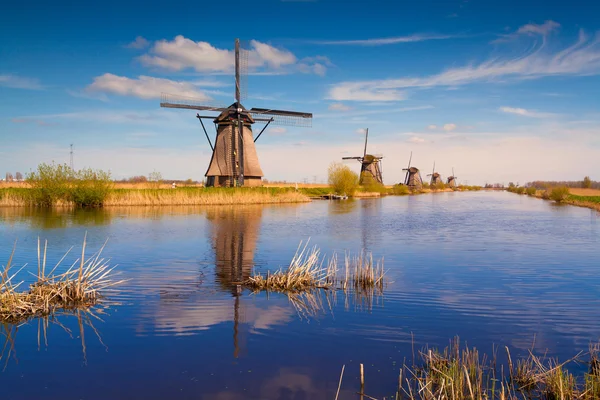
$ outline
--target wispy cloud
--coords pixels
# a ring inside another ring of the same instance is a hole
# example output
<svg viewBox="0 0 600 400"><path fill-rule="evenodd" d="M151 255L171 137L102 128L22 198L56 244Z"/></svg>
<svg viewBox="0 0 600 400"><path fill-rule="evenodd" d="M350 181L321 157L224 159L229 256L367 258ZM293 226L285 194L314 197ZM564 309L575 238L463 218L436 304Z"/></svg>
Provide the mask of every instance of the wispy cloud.
<svg viewBox="0 0 600 400"><path fill-rule="evenodd" d="M345 112L351 110L352 108L342 103L333 103L328 106L329 111L330 110L335 111L341 111Z"/></svg>
<svg viewBox="0 0 600 400"><path fill-rule="evenodd" d="M453 131L457 128L456 124L450 123L449 124L445 124L443 127L443 130L448 131Z"/></svg>
<svg viewBox="0 0 600 400"><path fill-rule="evenodd" d="M407 142L415 144L422 144L427 142L427 140L421 137L417 136L411 136L411 137L407 139Z"/></svg>
<svg viewBox="0 0 600 400"><path fill-rule="evenodd" d="M539 24L531 23L521 26L516 32L508 34L500 35L500 37L491 43L500 43L515 39L521 36L525 35L530 36L535 35L539 35L544 37L557 30L560 28L560 24L556 22L551 20L546 20L543 24Z"/></svg>
<svg viewBox="0 0 600 400"><path fill-rule="evenodd" d="M39 79L25 77L21 77L16 75L8 74L0 74L0 87L5 87L18 89L37 90L41 90L45 88L40 84Z"/></svg>
<svg viewBox="0 0 600 400"><path fill-rule="evenodd" d="M575 76L596 75L600 74L600 33L591 38L581 29L578 41L567 48L557 51L549 51L547 42L543 41L541 45L529 52L517 58L505 59L493 58L479 64L472 64L461 67L448 69L438 74L426 77L411 77L395 79L348 82L342 82L331 87L327 98L338 101L395 101L404 99L406 95L404 91L409 88L456 87L475 83L492 82L525 79L537 79L550 76ZM526 30L531 31L532 27Z"/></svg>
<svg viewBox="0 0 600 400"><path fill-rule="evenodd" d="M90 92L98 92L137 97L143 99L148 99L159 98L162 93L175 93L181 96L193 98L200 101L206 101L212 99L202 91L194 84L187 82L181 82L165 79L146 76L140 76L136 79L129 78L108 73L98 77L94 78L94 82L88 86L86 90Z"/></svg>
<svg viewBox="0 0 600 400"><path fill-rule="evenodd" d="M424 110L433 109L434 107L430 105L424 105L422 106L404 107L388 108L390 107L373 110L355 110L348 114L333 113L327 114L316 114L315 117L322 118L332 118L347 119L349 115L353 117L363 117L371 115L384 114L389 114L406 112L419 111ZM354 121L360 121L355 118ZM359 119L362 121L367 119Z"/></svg>
<svg viewBox="0 0 600 400"><path fill-rule="evenodd" d="M149 46L151 44L148 40L141 36L137 36L135 40L125 46L126 48L137 49L143 49Z"/></svg>
<svg viewBox="0 0 600 400"><path fill-rule="evenodd" d="M538 118L545 118L554 117L558 114L540 112L532 110L528 110L523 108L505 107L499 107L499 111L506 113L518 115L527 117Z"/></svg>
<svg viewBox="0 0 600 400"><path fill-rule="evenodd" d="M446 35L424 34L414 34L414 35L390 37L384 38L375 38L352 40L315 41L311 43L315 44L328 45L347 45L370 46L390 45L393 44L406 43L419 42L433 40L440 40L461 37L458 35Z"/></svg>

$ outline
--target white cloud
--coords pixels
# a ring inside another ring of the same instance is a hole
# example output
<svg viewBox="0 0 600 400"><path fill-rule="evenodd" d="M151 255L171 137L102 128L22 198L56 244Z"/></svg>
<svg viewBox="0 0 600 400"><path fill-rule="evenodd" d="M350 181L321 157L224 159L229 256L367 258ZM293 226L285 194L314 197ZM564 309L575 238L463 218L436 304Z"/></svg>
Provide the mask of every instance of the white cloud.
<svg viewBox="0 0 600 400"><path fill-rule="evenodd" d="M555 116L557 114L539 112L522 108L504 107L500 107L499 110L505 113L514 114L522 116L537 118L547 118Z"/></svg>
<svg viewBox="0 0 600 400"><path fill-rule="evenodd" d="M429 125L428 128L430 130L436 130L437 128L437 126L432 124L433 125Z"/></svg>
<svg viewBox="0 0 600 400"><path fill-rule="evenodd" d="M443 125L443 129L446 131L452 131L456 129L458 127L455 124L451 123Z"/></svg>
<svg viewBox="0 0 600 400"><path fill-rule="evenodd" d="M421 144L426 142L426 139L425 139L421 137L415 136L411 136L407 141L414 144Z"/></svg>
<svg viewBox="0 0 600 400"><path fill-rule="evenodd" d="M290 51L279 49L264 43L252 39L250 42L253 49L249 54L249 66L260 66L265 64L276 69L286 65L294 64L297 60L295 56Z"/></svg>
<svg viewBox="0 0 600 400"><path fill-rule="evenodd" d="M166 79L144 76L140 76L136 79L128 78L107 73L98 77L94 78L94 82L85 89L92 92L99 92L115 94L126 96L132 96L144 99L160 98L161 93L173 93L183 97L188 97L193 98L199 101L206 101L211 99L194 85L188 82L179 82Z"/></svg>
<svg viewBox="0 0 600 400"><path fill-rule="evenodd" d="M388 88L369 82L345 82L337 85L333 85L330 89L327 99L341 101L399 101L405 99L405 94L395 88Z"/></svg>
<svg viewBox="0 0 600 400"><path fill-rule="evenodd" d="M330 110L335 111L348 111L352 109L352 108L342 103L333 103L328 106L329 111Z"/></svg>
<svg viewBox="0 0 600 400"><path fill-rule="evenodd" d="M316 44L329 45L351 45L374 46L395 44L402 43L420 42L424 41L446 39L457 37L453 35L439 35L417 34L412 35L385 38L375 38L355 40L322 41L312 42Z"/></svg>
<svg viewBox="0 0 600 400"><path fill-rule="evenodd" d="M37 79L33 78L22 77L14 75L8 74L0 74L0 87L5 87L18 89L39 90L44 89Z"/></svg>
<svg viewBox="0 0 600 400"><path fill-rule="evenodd" d="M330 89L328 98L340 101L349 100L380 101L401 100L404 96L401 89L414 88L429 88L442 86L453 87L475 83L505 81L509 79L535 79L551 76L575 76L596 75L600 74L600 34L591 39L582 30L576 43L560 51L550 51L546 42L524 55L509 59L493 58L478 64L472 64L447 70L438 74L426 77L410 77L393 79L347 82L343 82L333 85Z"/></svg>
<svg viewBox="0 0 600 400"><path fill-rule="evenodd" d="M135 49L141 49L145 48L149 46L150 42L143 37L141 36L137 36L135 40L124 47Z"/></svg>
<svg viewBox="0 0 600 400"><path fill-rule="evenodd" d="M364 128L360 128L356 130L355 133L360 135L364 135L366 133L366 129Z"/></svg>
<svg viewBox="0 0 600 400"><path fill-rule="evenodd" d="M547 35L553 31L560 28L560 24L556 22L551 20L547 20L542 25L533 23L527 24L519 28L517 31L518 34L530 34Z"/></svg>
<svg viewBox="0 0 600 400"><path fill-rule="evenodd" d="M177 35L173 40L158 40L147 54L142 55L139 59L144 65L162 68L172 71L179 71L190 69L203 73L230 73L234 66L234 51L227 49L219 49L207 42L200 41L196 42L181 35ZM315 57L299 60L292 52L255 40L251 40L248 52L248 65L250 73L277 74L295 72L310 73L324 76L330 63L326 57ZM265 68L269 71L256 71ZM292 70L285 70L286 66Z"/></svg>

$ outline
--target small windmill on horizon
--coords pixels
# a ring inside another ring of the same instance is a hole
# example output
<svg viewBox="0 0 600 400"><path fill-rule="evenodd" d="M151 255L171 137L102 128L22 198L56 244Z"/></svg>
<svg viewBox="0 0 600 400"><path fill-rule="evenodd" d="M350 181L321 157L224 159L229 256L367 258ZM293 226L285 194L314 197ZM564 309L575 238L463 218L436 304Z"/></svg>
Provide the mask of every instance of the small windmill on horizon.
<svg viewBox="0 0 600 400"><path fill-rule="evenodd" d="M312 114L308 113L273 109L257 108L246 109L240 101L247 98L247 90L246 86L247 78L248 50L240 47L240 40L235 38L235 102L228 107L223 107L204 105L192 99L162 93L160 107L183 109L188 109L221 113L217 116L197 115L212 151L211 161L205 175L207 179L207 186L260 186L264 175L259 162L256 148L254 144L270 124L278 125L312 127ZM203 119L212 119L217 130L214 147L204 126ZM251 126L257 122L262 122L266 124L254 139Z"/></svg>
<svg viewBox="0 0 600 400"><path fill-rule="evenodd" d="M367 153L368 136L369 132L368 128L365 129L365 143L363 156L349 157L343 157L342 160L358 160L361 164L361 168L360 179L359 184L363 185L368 180L373 180L383 185L381 162L383 155L372 155Z"/></svg>
<svg viewBox="0 0 600 400"><path fill-rule="evenodd" d="M454 173L454 168L452 168L452 176L449 176L447 179L447 186L453 188L457 187L457 178Z"/></svg>
<svg viewBox="0 0 600 400"><path fill-rule="evenodd" d="M432 186L443 183L443 181L440 174L436 172L435 171L435 163L434 161L432 174L429 174L426 176L431 177L430 181L430 185Z"/></svg>
<svg viewBox="0 0 600 400"><path fill-rule="evenodd" d="M415 167L411 167L412 155L412 151L409 160L408 167L402 170L406 172L404 184L412 189L417 188L421 188L423 184L419 169Z"/></svg>

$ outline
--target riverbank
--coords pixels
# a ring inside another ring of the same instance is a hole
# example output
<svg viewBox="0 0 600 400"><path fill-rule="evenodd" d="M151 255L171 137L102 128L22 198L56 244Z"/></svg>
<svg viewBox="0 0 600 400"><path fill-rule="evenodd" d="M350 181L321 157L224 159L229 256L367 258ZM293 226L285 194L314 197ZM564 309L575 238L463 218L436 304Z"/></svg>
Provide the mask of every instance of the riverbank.
<svg viewBox="0 0 600 400"><path fill-rule="evenodd" d="M171 206L214 205L268 204L295 203L310 202L309 197L292 189L260 188L213 188L191 187L189 188L163 189L111 189L103 202L103 207L126 206ZM32 189L24 188L0 189L0 207L26 207L35 205L31 194ZM59 207L73 207L75 203L64 199L58 201L53 205Z"/></svg>
<svg viewBox="0 0 600 400"><path fill-rule="evenodd" d="M558 203L593 209L600 212L600 190L594 189L571 188L565 198L558 202ZM516 194L527 195L541 199L551 201L555 201L550 198L546 190L537 190L528 194L525 190L521 192L508 190L508 191Z"/></svg>

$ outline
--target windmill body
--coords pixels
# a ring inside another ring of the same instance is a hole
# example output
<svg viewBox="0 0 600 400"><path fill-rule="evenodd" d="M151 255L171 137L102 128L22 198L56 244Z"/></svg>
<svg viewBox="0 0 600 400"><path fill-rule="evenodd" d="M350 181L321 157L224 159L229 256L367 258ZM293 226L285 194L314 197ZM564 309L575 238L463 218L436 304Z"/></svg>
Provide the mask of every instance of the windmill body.
<svg viewBox="0 0 600 400"><path fill-rule="evenodd" d="M452 176L449 176L447 179L447 186L451 188L456 188L457 186L457 178L454 173L454 169L452 167Z"/></svg>
<svg viewBox="0 0 600 400"><path fill-rule="evenodd" d="M255 143L269 124L277 125L298 126L310 127L312 123L312 114L308 113L260 108L245 109L241 103L242 95L246 93L244 85L246 72L241 70L247 65L248 51L240 48L240 41L236 38L235 45L235 103L226 108L215 106L203 105L192 99L162 94L160 106L169 108L199 110L203 111L220 113L217 117L213 116L197 115L210 146L213 152L209 166L205 174L207 186L260 186L264 175L260 165ZM217 131L214 147L211 142L202 119L212 119ZM252 125L257 122L261 122L266 124L257 136L253 136Z"/></svg>
<svg viewBox="0 0 600 400"><path fill-rule="evenodd" d="M433 186L443 184L443 181L441 176L439 173L435 172L435 164L434 162L432 174L428 174L427 176L430 177L430 185Z"/></svg>
<svg viewBox="0 0 600 400"><path fill-rule="evenodd" d="M242 107L240 113L235 102L228 110L224 111L213 121L217 127L217 133L213 152L209 166L205 174L207 178L207 186L234 186L233 178L235 171L243 169L240 165L243 153L244 186L260 186L264 175L259 162L253 136L252 127L254 120L248 111ZM241 120L242 132L242 137L238 137L238 120ZM233 150L240 149L240 151Z"/></svg>
<svg viewBox="0 0 600 400"><path fill-rule="evenodd" d="M404 184L412 189L418 189L422 188L423 183L419 168L411 167L412 155L412 151L407 168L402 170L406 172Z"/></svg>
<svg viewBox="0 0 600 400"><path fill-rule="evenodd" d="M373 181L383 185L381 161L383 156L379 155L375 155L367 154L368 129L366 129L365 145L364 152L363 156L351 157L343 157L342 160L349 160L351 159L359 161L361 164L361 168L360 179L359 184L362 185L369 182L369 181L374 182Z"/></svg>

